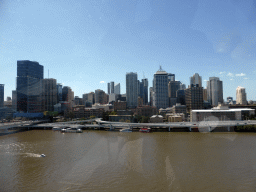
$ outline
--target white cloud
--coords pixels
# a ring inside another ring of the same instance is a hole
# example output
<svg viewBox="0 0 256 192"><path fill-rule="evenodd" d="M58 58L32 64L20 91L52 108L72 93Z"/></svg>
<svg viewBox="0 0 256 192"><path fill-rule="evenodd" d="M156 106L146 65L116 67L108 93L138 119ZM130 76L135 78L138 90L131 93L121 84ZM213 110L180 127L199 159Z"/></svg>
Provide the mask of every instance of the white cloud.
<svg viewBox="0 0 256 192"><path fill-rule="evenodd" d="M104 84L106 82L104 81L100 81L101 84Z"/></svg>
<svg viewBox="0 0 256 192"><path fill-rule="evenodd" d="M233 77L234 75L234 74L229 72L227 75L228 76Z"/></svg>
<svg viewBox="0 0 256 192"><path fill-rule="evenodd" d="M244 77L245 80L250 79L246 77L245 79Z"/></svg>
<svg viewBox="0 0 256 192"><path fill-rule="evenodd" d="M221 72L218 74L223 74L227 72Z"/></svg>
<svg viewBox="0 0 256 192"><path fill-rule="evenodd" d="M242 73L240 74L236 74L236 76L241 76L239 77L243 76L246 76L246 74Z"/></svg>

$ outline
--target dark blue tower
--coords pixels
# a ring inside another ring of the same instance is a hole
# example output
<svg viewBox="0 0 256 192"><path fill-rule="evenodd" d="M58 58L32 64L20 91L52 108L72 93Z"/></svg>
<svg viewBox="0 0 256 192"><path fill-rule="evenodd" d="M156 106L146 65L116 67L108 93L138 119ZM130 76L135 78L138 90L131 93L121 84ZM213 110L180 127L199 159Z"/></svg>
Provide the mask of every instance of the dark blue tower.
<svg viewBox="0 0 256 192"><path fill-rule="evenodd" d="M38 63L38 62L26 60L19 60L21 61L17 61L17 84L16 88L17 94L17 111L30 112L41 112L42 108L42 88L43 70L44 72L43 66Z"/></svg>

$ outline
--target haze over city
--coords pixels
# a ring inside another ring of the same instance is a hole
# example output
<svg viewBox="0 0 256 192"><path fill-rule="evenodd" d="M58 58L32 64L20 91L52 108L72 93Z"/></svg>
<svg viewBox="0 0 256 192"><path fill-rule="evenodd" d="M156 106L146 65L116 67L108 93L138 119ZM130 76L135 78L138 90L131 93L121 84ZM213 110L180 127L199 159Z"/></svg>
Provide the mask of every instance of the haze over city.
<svg viewBox="0 0 256 192"><path fill-rule="evenodd" d="M12 1L3 0L0 4L0 22L1 28L0 43L1 71L0 69L1 84L5 84L5 96L12 96L12 90L16 90L17 60L26 60L37 61L44 66L44 78L48 78L48 69L50 78L54 78L65 86L70 86L76 95L80 97L85 93L99 89L107 91L107 83L112 81L121 83L121 93L125 93L125 76L127 72L137 72L138 79L147 78L151 87L154 73L158 70L160 65L166 72L175 74L176 79L189 86L189 79L194 73L198 73L203 78L203 86L207 87L205 81L214 76L223 81L223 98L225 99L229 96L235 98L236 88L241 86L246 88L247 100L256 100L255 79L255 48L255 3L251 1L221 1L217 3L209 1L170 1L166 0L157 2L144 0L132 1L62 1L55 2L47 0L41 1L24 0Z"/></svg>

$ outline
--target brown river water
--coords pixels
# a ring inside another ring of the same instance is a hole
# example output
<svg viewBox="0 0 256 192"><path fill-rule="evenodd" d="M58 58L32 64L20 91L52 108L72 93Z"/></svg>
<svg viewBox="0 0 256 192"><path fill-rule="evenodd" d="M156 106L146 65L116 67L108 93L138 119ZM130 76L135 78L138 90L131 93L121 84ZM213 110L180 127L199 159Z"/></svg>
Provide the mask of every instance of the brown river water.
<svg viewBox="0 0 256 192"><path fill-rule="evenodd" d="M256 191L256 133L201 133L181 132L177 133L169 132L145 133L136 132L130 133L99 131L85 131L81 133L62 133L49 130L33 130L0 136L0 192L25 191L81 191L92 192L97 191L116 192L125 191L129 192L168 191L186 192L195 191ZM44 153L46 157L39 156Z"/></svg>

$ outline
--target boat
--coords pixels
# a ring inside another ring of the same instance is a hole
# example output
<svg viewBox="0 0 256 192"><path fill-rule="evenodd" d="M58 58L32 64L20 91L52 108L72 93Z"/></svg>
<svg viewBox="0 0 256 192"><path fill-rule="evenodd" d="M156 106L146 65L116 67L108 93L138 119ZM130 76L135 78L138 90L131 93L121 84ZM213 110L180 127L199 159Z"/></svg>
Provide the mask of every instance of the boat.
<svg viewBox="0 0 256 192"><path fill-rule="evenodd" d="M46 157L46 155L45 154L41 154L40 157Z"/></svg>
<svg viewBox="0 0 256 192"><path fill-rule="evenodd" d="M67 129L62 129L61 132L68 133L82 133L83 132L82 129L78 128L65 128Z"/></svg>
<svg viewBox="0 0 256 192"><path fill-rule="evenodd" d="M124 128L118 131L122 132L132 132L132 129L130 128Z"/></svg>
<svg viewBox="0 0 256 192"><path fill-rule="evenodd" d="M59 131L63 128L61 127L53 127L52 130L55 131Z"/></svg>
<svg viewBox="0 0 256 192"><path fill-rule="evenodd" d="M152 131L152 129L150 128L142 128L138 131L140 132L147 133L151 133Z"/></svg>

